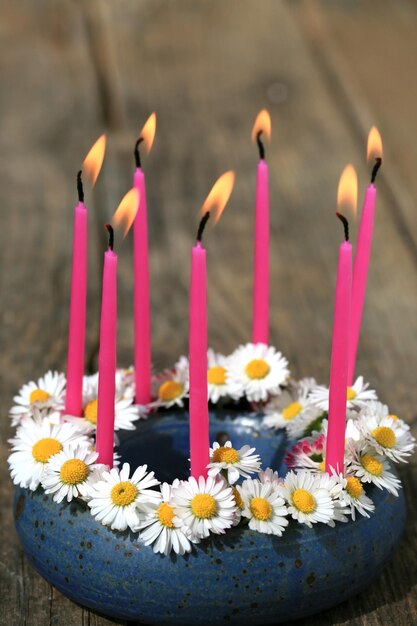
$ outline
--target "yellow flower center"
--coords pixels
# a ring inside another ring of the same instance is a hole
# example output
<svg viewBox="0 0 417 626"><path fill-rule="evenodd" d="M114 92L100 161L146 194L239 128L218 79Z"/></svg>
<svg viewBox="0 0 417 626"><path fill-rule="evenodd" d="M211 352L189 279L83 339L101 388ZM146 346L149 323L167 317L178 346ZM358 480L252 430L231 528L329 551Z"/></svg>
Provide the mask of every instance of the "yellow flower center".
<svg viewBox="0 0 417 626"><path fill-rule="evenodd" d="M244 503L239 491L236 487L233 487L232 489L235 502L237 507L242 510L244 507Z"/></svg>
<svg viewBox="0 0 417 626"><path fill-rule="evenodd" d="M79 459L70 459L63 464L60 471L60 477L62 481L66 484L71 485L75 485L84 481L87 477L89 472L87 464L83 461Z"/></svg>
<svg viewBox="0 0 417 626"><path fill-rule="evenodd" d="M172 401L181 396L184 390L184 388L182 384L176 381L172 380L168 380L161 384L158 390L158 395L159 399L163 401L168 402Z"/></svg>
<svg viewBox="0 0 417 626"><path fill-rule="evenodd" d="M234 448L230 447L220 447L213 451L213 462L235 463L239 461L239 454Z"/></svg>
<svg viewBox="0 0 417 626"><path fill-rule="evenodd" d="M94 425L98 424L97 423L98 404L98 400L97 399L91 401L87 403L83 410L83 415L85 419Z"/></svg>
<svg viewBox="0 0 417 626"><path fill-rule="evenodd" d="M371 434L378 443L382 446L386 448L393 448L396 443L396 436L394 432L391 428L384 426L379 426L373 430Z"/></svg>
<svg viewBox="0 0 417 626"><path fill-rule="evenodd" d="M316 505L315 499L311 493L304 489L296 489L292 495L292 501L294 506L300 511L306 514L312 513L315 509Z"/></svg>
<svg viewBox="0 0 417 626"><path fill-rule="evenodd" d="M114 486L110 492L110 496L113 503L117 506L124 507L129 505L133 503L138 495L138 491L136 487L131 482L127 481L122 481Z"/></svg>
<svg viewBox="0 0 417 626"><path fill-rule="evenodd" d="M357 477L353 477L351 476L346 478L347 482L346 489L349 495L356 499L360 498L363 492L363 488L361 483Z"/></svg>
<svg viewBox="0 0 417 626"><path fill-rule="evenodd" d="M374 457L368 454L366 454L361 457L361 463L365 470L372 475L377 477L381 475L383 471L383 465Z"/></svg>
<svg viewBox="0 0 417 626"><path fill-rule="evenodd" d="M210 519L215 516L217 509L217 505L216 501L214 497L208 494L196 494L191 501L191 510L195 516L201 519Z"/></svg>
<svg viewBox="0 0 417 626"><path fill-rule="evenodd" d="M320 463L319 467L319 471L324 472L325 472L325 468L326 462L324 457L323 459Z"/></svg>
<svg viewBox="0 0 417 626"><path fill-rule="evenodd" d="M347 400L350 401L355 399L357 395L356 391L351 387L347 387Z"/></svg>
<svg viewBox="0 0 417 626"><path fill-rule="evenodd" d="M214 366L208 369L208 383L214 385L224 385L226 382L226 369L221 366Z"/></svg>
<svg viewBox="0 0 417 626"><path fill-rule="evenodd" d="M50 394L42 389L38 388L35 388L31 393L29 399L30 404L33 404L37 402L46 402L50 396Z"/></svg>
<svg viewBox="0 0 417 626"><path fill-rule="evenodd" d="M245 368L245 372L249 378L254 380L258 380L262 379L266 377L270 370L270 366L262 359L254 359L248 363Z"/></svg>
<svg viewBox="0 0 417 626"><path fill-rule="evenodd" d="M397 415L393 414L389 414L388 417L396 421L399 421L399 419Z"/></svg>
<svg viewBox="0 0 417 626"><path fill-rule="evenodd" d="M62 450L62 444L56 439L47 437L39 440L33 445L32 450L32 455L34 459L38 462L45 463L53 456Z"/></svg>
<svg viewBox="0 0 417 626"><path fill-rule="evenodd" d="M260 497L256 497L251 500L250 505L250 509L253 516L257 519L262 521L266 521L270 519L272 515L273 510L272 506L268 500L264 498Z"/></svg>
<svg viewBox="0 0 417 626"><path fill-rule="evenodd" d="M284 420L289 421L291 420L299 414L302 409L302 405L298 402L293 402L288 405L282 410L282 414L284 418Z"/></svg>
<svg viewBox="0 0 417 626"><path fill-rule="evenodd" d="M168 528L174 528L173 517L174 519L174 511L172 507L166 503L162 503L157 510L157 517L161 524Z"/></svg>

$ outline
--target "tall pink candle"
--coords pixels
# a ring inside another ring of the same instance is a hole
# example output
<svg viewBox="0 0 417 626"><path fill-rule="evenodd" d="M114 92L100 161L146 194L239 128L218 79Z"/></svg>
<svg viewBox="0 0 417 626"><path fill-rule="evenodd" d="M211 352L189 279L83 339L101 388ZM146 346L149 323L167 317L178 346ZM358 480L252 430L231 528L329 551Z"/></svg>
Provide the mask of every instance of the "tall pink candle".
<svg viewBox="0 0 417 626"><path fill-rule="evenodd" d="M115 399L116 355L117 298L117 264L118 258L113 249L113 231L111 226L107 225L110 234L109 239L109 247L104 256L104 262L102 288L102 298L100 328L99 369L96 447L98 454L98 462L108 465L111 469L113 465Z"/></svg>
<svg viewBox="0 0 417 626"><path fill-rule="evenodd" d="M356 247L354 263L352 290L352 304L348 372L348 385L351 386L354 379L357 355L366 290L372 244L376 198L376 188L374 183L376 175L381 164L381 159L377 158L375 166L373 170L371 183L366 189Z"/></svg>
<svg viewBox="0 0 417 626"><path fill-rule="evenodd" d="M344 471L344 461L347 400L347 377L349 338L352 278L352 247L348 240L348 230L347 221L343 217L346 240L340 245L339 253L334 311L329 394L329 407L326 455L326 471L330 474L333 467L338 473Z"/></svg>
<svg viewBox="0 0 417 626"><path fill-rule="evenodd" d="M84 197L80 171L77 178L78 185L79 201L75 208L74 215L72 262L69 328L67 363L67 377L65 410L66 414L74 416L81 416L83 408L82 403L82 392L84 369L86 318L87 274L87 235L88 217L86 208L83 201Z"/></svg>
<svg viewBox="0 0 417 626"><path fill-rule="evenodd" d="M257 115L252 131L252 140L257 142L260 158L257 169L255 205L254 253L253 313L252 324L252 342L269 344L269 282L270 278L269 253L270 223L268 166L265 160L265 151L262 139L264 134L269 141L271 134L271 119L267 110L263 109Z"/></svg>
<svg viewBox="0 0 417 626"><path fill-rule="evenodd" d="M196 478L200 476L208 477L206 467L209 462L209 424L208 401L207 364L207 298L206 275L206 251L202 246L201 241L197 241L196 245L192 248L191 263L189 326L189 355L190 381L189 407L190 417L190 445L191 475Z"/></svg>
<svg viewBox="0 0 417 626"><path fill-rule="evenodd" d="M269 194L268 167L264 159L260 159L257 170L257 175L255 209L254 275L253 298L253 318L252 339L253 343L269 344L269 232L270 228L269 223Z"/></svg>
<svg viewBox="0 0 417 626"><path fill-rule="evenodd" d="M134 224L134 354L136 397L136 404L149 404L151 397L151 331L150 308L149 279L148 242L147 207L145 177L141 168L137 167L134 176L134 187L138 190L140 197L140 203Z"/></svg>

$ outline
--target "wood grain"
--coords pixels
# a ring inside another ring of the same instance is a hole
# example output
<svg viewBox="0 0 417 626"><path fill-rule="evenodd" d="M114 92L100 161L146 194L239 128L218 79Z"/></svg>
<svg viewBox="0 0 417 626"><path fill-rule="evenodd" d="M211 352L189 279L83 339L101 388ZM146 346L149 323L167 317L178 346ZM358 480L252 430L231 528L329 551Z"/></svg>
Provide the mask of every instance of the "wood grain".
<svg viewBox="0 0 417 626"><path fill-rule="evenodd" d="M393 126L392 107L379 101L375 62L365 36L371 9L315 2L317 14L304 3L241 0L167 3L134 0L61 2L4 3L1 80L12 88L2 91L0 107L4 129L0 137L3 240L0 273L2 300L0 397L4 416L19 385L50 367L65 369L72 209L75 198L74 174L90 145L103 129L109 131L108 154L95 192L88 195L90 219L89 309L87 347L90 365L95 366L99 312L101 258L105 243L104 225L131 184L133 169L132 149L139 130L151 111L157 111L158 127L154 150L145 162L150 222L153 346L155 368L169 366L187 347L189 258L199 208L215 179L228 168L236 169L237 180L231 201L216 229L208 232L210 344L227 353L249 338L251 319L253 204L257 153L248 136L257 111L265 105L272 112L273 140L267 151L271 179L272 341L289 357L295 375L313 375L325 383L328 377L333 293L340 227L334 215L337 180L346 161L357 164L362 191L369 175L363 158L368 124L377 117L385 138L387 158L378 181L378 214L358 367L392 409L411 422L416 418L415 366L416 292L414 220L409 199L415 191L414 171L404 163L413 157L412 133L404 145L394 133L407 119L413 133L416 129L412 113L413 91ZM33 572L25 562L12 527L10 483L2 463L1 602L6 624L92 624L104 626L112 622L72 604ZM416 465L403 472L410 513L406 536L390 567L368 592L312 620L311 624L367 625L416 623L415 512ZM119 316L118 355L120 364L132 363L132 266L131 238L119 242ZM396 67L414 44L402 16L416 24L413 8L392 2L379 18L375 36L382 43L392 15L395 37L404 39L396 51ZM404 93L405 74L391 71L392 88ZM2 425L2 453L6 456L7 418ZM351 56L352 41L359 47Z"/></svg>

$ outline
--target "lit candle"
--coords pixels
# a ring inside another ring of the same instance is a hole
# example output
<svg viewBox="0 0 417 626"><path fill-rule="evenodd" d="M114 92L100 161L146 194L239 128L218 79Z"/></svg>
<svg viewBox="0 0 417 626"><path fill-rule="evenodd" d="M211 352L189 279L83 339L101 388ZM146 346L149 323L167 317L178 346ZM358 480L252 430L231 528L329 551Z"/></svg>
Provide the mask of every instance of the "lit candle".
<svg viewBox="0 0 417 626"><path fill-rule="evenodd" d="M66 414L78 417L82 415L82 393L84 368L86 322L87 274L87 242L88 216L86 207L84 203L84 193L81 175L82 169L77 176L78 202L74 211L71 284L68 343L67 364L67 377L65 407ZM84 162L83 166L89 178L95 183L101 168L104 157L106 141L105 135L102 135L91 148Z"/></svg>
<svg viewBox="0 0 417 626"><path fill-rule="evenodd" d="M114 233L112 225L106 224L109 235L108 249L104 254L100 329L99 367L96 448L99 455L98 462L113 467L114 430L115 402L116 354L117 312L117 268L118 258L114 250ZM122 225L124 237L134 220L138 208L139 196L137 190L133 189L126 194L113 217L113 223L115 227Z"/></svg>
<svg viewBox="0 0 417 626"><path fill-rule="evenodd" d="M137 214L134 224L134 344L135 390L136 404L147 405L151 399L151 330L150 307L148 246L147 204L145 178L141 165L139 146L143 141L147 154L151 149L155 135L156 121L156 114L152 113L142 130L135 147L135 154L136 170L134 174L134 186L140 194L140 209Z"/></svg>
<svg viewBox="0 0 417 626"><path fill-rule="evenodd" d="M346 425L347 395L347 377L352 281L352 247L349 241L349 229L347 220L341 213L336 214L344 224L345 241L340 245L335 296L330 375L328 427L326 451L326 471L331 473L332 468L338 472L344 472L345 433ZM352 166L346 166L340 180L338 194L338 207L346 200L347 193L354 207L356 205L357 183L355 171Z"/></svg>
<svg viewBox="0 0 417 626"><path fill-rule="evenodd" d="M254 261L253 305L252 338L253 343L269 344L269 233L270 229L269 208L269 191L268 168L265 158L264 146L261 138L263 134L270 140L271 132L271 121L269 113L264 109L257 116L252 132L252 138L258 145L260 158L257 169L255 208Z"/></svg>
<svg viewBox="0 0 417 626"><path fill-rule="evenodd" d="M190 390L189 394L191 475L196 478L200 476L207 477L207 465L209 461L209 425L208 402L207 359L207 292L206 269L206 251L202 245L202 236L211 212L215 211L214 224L218 221L232 191L234 182L234 173L229 171L220 177L213 187L206 199L201 210L202 216L197 235L197 241L192 250L191 261L189 328L189 362Z"/></svg>
<svg viewBox="0 0 417 626"><path fill-rule="evenodd" d="M371 182L366 191L361 216L355 253L352 288L352 304L348 372L348 385L352 386L354 378L357 354L366 289L370 258L372 245L376 195L375 179L382 162L382 143L380 135L377 129L373 126L368 137L367 155L368 161L375 158L375 164L372 170Z"/></svg>

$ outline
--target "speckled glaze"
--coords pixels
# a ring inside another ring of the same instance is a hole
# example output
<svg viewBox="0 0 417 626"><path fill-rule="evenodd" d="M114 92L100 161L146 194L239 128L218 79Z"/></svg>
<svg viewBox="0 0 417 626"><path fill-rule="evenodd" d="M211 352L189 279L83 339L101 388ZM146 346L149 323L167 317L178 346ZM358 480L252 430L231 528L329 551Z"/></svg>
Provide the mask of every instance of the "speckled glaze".
<svg viewBox="0 0 417 626"><path fill-rule="evenodd" d="M40 490L33 492L17 488L14 505L16 528L28 559L41 575L72 600L108 616L158 625L171 624L185 625L235 623L240 625L273 624L307 616L337 604L362 590L377 576L389 559L401 535L405 520L404 495L396 498L378 489L367 490L377 506L371 519L361 518L354 523L338 524L334 529L323 525L310 529L292 523L282 537L271 537L240 528L233 529L220 538L207 540L198 545L193 553L185 557L155 555L150 548L139 544L131 534L114 532L96 522L82 503L56 504ZM135 432L125 434L119 443L122 459L136 465L147 462L161 481L187 476L188 424L184 413L174 412L141 422ZM235 447L253 442L265 464L280 469L286 445L285 435L260 432L258 417L217 412L211 415L211 438L223 441L230 437Z"/></svg>

